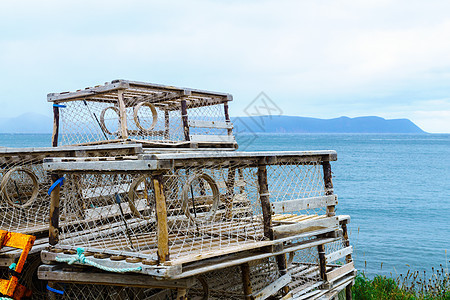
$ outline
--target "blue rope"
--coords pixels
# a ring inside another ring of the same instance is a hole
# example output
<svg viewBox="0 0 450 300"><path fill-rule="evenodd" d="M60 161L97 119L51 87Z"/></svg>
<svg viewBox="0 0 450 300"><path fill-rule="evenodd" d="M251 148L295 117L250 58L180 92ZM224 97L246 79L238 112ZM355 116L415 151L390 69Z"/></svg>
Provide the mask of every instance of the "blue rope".
<svg viewBox="0 0 450 300"><path fill-rule="evenodd" d="M51 186L48 191L48 195L50 196L52 191L53 191L54 188L59 184L61 187L63 183L65 178L64 177L60 177L62 178L57 179Z"/></svg>
<svg viewBox="0 0 450 300"><path fill-rule="evenodd" d="M15 270L16 266L17 266L16 263L12 263L9 267L9 269L14 270Z"/></svg>
<svg viewBox="0 0 450 300"><path fill-rule="evenodd" d="M66 108L66 105L57 104L53 104L53 107Z"/></svg>
<svg viewBox="0 0 450 300"><path fill-rule="evenodd" d="M77 263L91 266L108 272L120 273L133 272L141 271L142 267L141 266L133 268L114 268L103 266L86 258L84 254L84 249L82 248L77 248L77 257L64 258L58 257L55 258L57 262L64 262L69 264L70 265Z"/></svg>
<svg viewBox="0 0 450 300"><path fill-rule="evenodd" d="M53 288L48 285L46 286L47 290L48 290L55 293L62 295L64 294L64 291L58 290Z"/></svg>

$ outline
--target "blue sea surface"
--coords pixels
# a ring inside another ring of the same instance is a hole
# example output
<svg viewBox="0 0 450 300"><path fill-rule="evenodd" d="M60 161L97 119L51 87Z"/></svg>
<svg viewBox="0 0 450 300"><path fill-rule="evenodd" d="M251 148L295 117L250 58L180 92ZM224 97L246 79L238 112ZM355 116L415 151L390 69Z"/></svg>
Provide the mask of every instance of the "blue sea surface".
<svg viewBox="0 0 450 300"><path fill-rule="evenodd" d="M431 267L437 267L441 264L448 269L450 256L450 134L259 134L255 137L251 135L237 137L241 150L249 151L288 150L337 150L338 160L332 163L334 189L339 199L337 214L351 215L350 233L351 243L355 249L354 257L357 268L369 276L377 274L398 276L406 273L408 269L431 271Z"/></svg>
<svg viewBox="0 0 450 300"><path fill-rule="evenodd" d="M376 274L389 275L405 274L408 269L430 271L431 267L448 266L450 257L450 238L450 134L269 134L259 133L255 135L237 135L240 150L248 151L291 150L337 150L338 160L332 163L334 190L339 197L337 213L351 216L350 233L351 243L355 249L354 257L357 268L370 277ZM0 134L0 146L17 147L50 147L51 134Z"/></svg>

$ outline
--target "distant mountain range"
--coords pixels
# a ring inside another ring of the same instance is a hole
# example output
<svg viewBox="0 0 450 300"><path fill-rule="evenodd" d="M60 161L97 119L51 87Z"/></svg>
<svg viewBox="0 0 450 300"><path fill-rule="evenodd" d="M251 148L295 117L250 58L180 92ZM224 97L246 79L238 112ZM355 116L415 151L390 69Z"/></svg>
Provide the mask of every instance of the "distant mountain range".
<svg viewBox="0 0 450 300"><path fill-rule="evenodd" d="M331 119L323 119L293 116L262 116L258 117L238 117L232 118L235 125L236 132L243 132L247 131L256 132L279 133L426 133L408 119L393 119L387 120L383 118L374 116L350 118L348 117L343 117ZM0 118L0 133L51 133L53 126L51 117L34 113L28 113L12 118Z"/></svg>
<svg viewBox="0 0 450 300"><path fill-rule="evenodd" d="M238 132L244 132L247 130L253 132L282 133L426 133L411 121L407 119L385 119L380 117L372 116L350 118L348 117L342 117L331 119L323 119L294 116L258 116L254 117L241 117L233 118L233 122Z"/></svg>

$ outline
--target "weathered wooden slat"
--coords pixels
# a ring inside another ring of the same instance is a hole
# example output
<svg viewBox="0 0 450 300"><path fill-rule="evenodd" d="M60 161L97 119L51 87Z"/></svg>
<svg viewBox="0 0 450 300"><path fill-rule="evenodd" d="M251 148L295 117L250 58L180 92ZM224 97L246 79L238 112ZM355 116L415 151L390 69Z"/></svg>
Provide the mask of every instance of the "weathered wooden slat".
<svg viewBox="0 0 450 300"><path fill-rule="evenodd" d="M330 263L347 255L351 254L353 250L352 246L350 246L329 254L325 256L327 263Z"/></svg>
<svg viewBox="0 0 450 300"><path fill-rule="evenodd" d="M235 140L234 136L224 135L189 135L190 139L190 141L197 142L218 142L229 143L233 143L236 141Z"/></svg>
<svg viewBox="0 0 450 300"><path fill-rule="evenodd" d="M232 160L237 165L241 164L244 166L255 166L260 165L260 161L264 160L266 165L273 165L289 163L313 163L319 161L332 159L336 156L334 151L289 152L262 152L202 151L195 151L191 152L175 153L147 154L139 155L138 160L134 161L125 160L121 161L101 162L84 162L82 161L74 163L58 162L58 158L53 160L49 159L44 160L44 169L49 171L53 170L70 171L132 171L155 170L159 169L163 170L175 167L199 166L216 165L220 163Z"/></svg>
<svg viewBox="0 0 450 300"><path fill-rule="evenodd" d="M156 208L157 230L158 252L158 262L163 263L169 260L169 244L168 231L167 214L166 199L164 194L164 190L162 178L162 175L156 175L153 180L153 184L155 192Z"/></svg>
<svg viewBox="0 0 450 300"><path fill-rule="evenodd" d="M207 128L227 129L231 129L233 128L233 124L231 123L216 121L212 121L194 120L189 120L188 123L190 127Z"/></svg>
<svg viewBox="0 0 450 300"><path fill-rule="evenodd" d="M85 155L89 155L100 151L104 151L106 152L116 150L129 150L129 154L138 154L143 152L141 144L109 144L105 145L81 146L63 146L55 148L56 147L41 147L19 148L14 148L4 147L0 148L0 156L11 155L37 155L48 154L49 156L54 155L58 155L59 153L67 155L67 153L72 152L79 153L85 153Z"/></svg>
<svg viewBox="0 0 450 300"><path fill-rule="evenodd" d="M352 262L349 263L344 265L343 266L336 269L327 273L326 274L326 280L328 281L332 281L337 278L338 278L343 275L353 271L355 269L354 267L354 263Z"/></svg>
<svg viewBox="0 0 450 300"><path fill-rule="evenodd" d="M319 229L324 228L334 228L338 227L339 223L336 217L326 217L328 218L316 219L317 220L304 221L294 224L285 225L277 226L273 228L274 239L284 238L284 237L296 235L305 232Z"/></svg>
<svg viewBox="0 0 450 300"><path fill-rule="evenodd" d="M108 93L122 89L130 88L128 82L120 81L119 82L107 84L106 85L90 88L76 92L60 93L51 93L47 95L47 101L50 102L60 102L58 101L65 102L62 100L68 100L76 98L80 98L87 97L104 93Z"/></svg>
<svg viewBox="0 0 450 300"><path fill-rule="evenodd" d="M291 282L291 275L288 273L279 278L274 282L270 284L258 292L253 294L252 295L253 299L258 300L264 300L268 298L276 293Z"/></svg>
<svg viewBox="0 0 450 300"><path fill-rule="evenodd" d="M123 268L134 268L139 266L143 269L140 271L136 271L135 273L145 274L153 276L169 278L174 278L181 273L181 266L177 265L173 266L155 265L147 265L140 263L129 263L125 261L114 261L108 258L103 258L101 259L93 257L89 257L90 260L102 266L122 269ZM55 253L47 251L41 251L41 258L44 264L48 264L52 262L56 261L56 257L65 258L70 258L74 255L67 255L63 253ZM80 265L84 265L80 263L76 262L73 264Z"/></svg>
<svg viewBox="0 0 450 300"><path fill-rule="evenodd" d="M249 263L245 263L240 265L242 281L244 294L244 299L248 300L252 299L251 295L252 293L252 287L251 280L250 267Z"/></svg>
<svg viewBox="0 0 450 300"><path fill-rule="evenodd" d="M87 284L95 284L125 286L151 288L188 288L194 285L196 282L195 278L190 278L175 280L158 280L146 275L129 274L99 273L96 272L70 271L63 270L59 264L59 266L49 265L41 265L38 270L38 278L42 280L58 282L64 282L71 283L73 282Z"/></svg>
<svg viewBox="0 0 450 300"><path fill-rule="evenodd" d="M272 202L271 205L274 213L279 213L296 212L302 210L309 209L313 209L323 207L330 205L337 205L337 195L327 195L329 196L314 197L298 199L284 201L278 202Z"/></svg>

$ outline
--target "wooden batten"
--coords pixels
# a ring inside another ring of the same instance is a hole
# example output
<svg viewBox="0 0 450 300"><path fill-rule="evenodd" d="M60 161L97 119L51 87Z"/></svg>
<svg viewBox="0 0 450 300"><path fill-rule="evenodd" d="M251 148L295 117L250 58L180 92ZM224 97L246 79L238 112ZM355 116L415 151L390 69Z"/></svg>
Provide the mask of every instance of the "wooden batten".
<svg viewBox="0 0 450 300"><path fill-rule="evenodd" d="M56 245L59 240L59 221L60 189L60 185L58 184L53 190L50 195L50 212L49 235L49 245ZM57 174L52 174L51 177L52 185L61 177Z"/></svg>
<svg viewBox="0 0 450 300"><path fill-rule="evenodd" d="M229 110L228 101L226 102L224 102L224 111L226 123L232 125L229 113ZM228 128L227 131L228 135L233 135L232 127L230 128Z"/></svg>
<svg viewBox="0 0 450 300"><path fill-rule="evenodd" d="M278 239L296 235L310 231L326 228L337 228L339 224L337 217L327 217L323 218L304 221L292 224L286 225L275 226L273 229L273 235L275 239Z"/></svg>
<svg viewBox="0 0 450 300"><path fill-rule="evenodd" d="M119 113L120 121L120 126L121 136L123 139L127 139L128 138L127 119L127 115L124 97L123 91L119 90L121 91L118 91L118 103L119 109L120 115Z"/></svg>
<svg viewBox="0 0 450 300"><path fill-rule="evenodd" d="M240 265L242 280L244 294L244 298L247 300L253 299L252 298L252 288L250 274L250 270L249 263L245 263Z"/></svg>
<svg viewBox="0 0 450 300"><path fill-rule="evenodd" d="M322 163L323 169L323 174L325 189L325 195L332 195L334 192L333 187L332 176L331 165L329 161L325 161ZM335 216L335 205L330 205L328 206L327 207L327 216Z"/></svg>
<svg viewBox="0 0 450 300"><path fill-rule="evenodd" d="M72 283L74 282L84 284L93 284L108 285L113 284L119 286L124 286L144 288L168 288L172 289L181 288L189 288L195 284L196 282L195 278L191 278L175 280L158 280L151 277L152 276L137 274L126 274L102 273L89 271L77 270L70 271L60 265L41 265L38 270L38 277L43 280L55 282L63 282Z"/></svg>
<svg viewBox="0 0 450 300"><path fill-rule="evenodd" d="M288 284L291 282L292 278L291 279L291 274L285 274L272 283L267 286L260 291L253 294L251 298L251 299L260 300L264 300L269 298L275 294L280 290L283 289L288 288Z"/></svg>
<svg viewBox="0 0 450 300"><path fill-rule="evenodd" d="M164 133L164 139L168 140L170 137L170 121L169 112L166 110L164 110L164 122L165 126Z"/></svg>
<svg viewBox="0 0 450 300"><path fill-rule="evenodd" d="M271 240L273 239L272 222L272 214L269 196L269 191L267 179L267 172L266 165L262 164L258 168L258 174L257 172L258 179L259 191L259 195L260 201L263 217L264 235L267 239Z"/></svg>
<svg viewBox="0 0 450 300"><path fill-rule="evenodd" d="M274 213L276 214L278 213L297 212L301 210L313 209L318 208L325 207L333 205L337 205L337 195L328 195L326 196L314 197L298 199L276 202L272 202L271 205Z"/></svg>
<svg viewBox="0 0 450 300"><path fill-rule="evenodd" d="M319 259L319 265L320 275L321 279L326 280L326 266L325 251L323 243L317 246L317 247Z"/></svg>
<svg viewBox="0 0 450 300"><path fill-rule="evenodd" d="M344 275L354 271L355 270L353 262L351 262L349 263L344 265L327 273L326 274L326 280L330 282L331 281L335 280L343 276Z"/></svg>
<svg viewBox="0 0 450 300"><path fill-rule="evenodd" d="M350 246L329 254L325 257L328 264L337 260L348 255L351 255L353 248Z"/></svg>
<svg viewBox="0 0 450 300"><path fill-rule="evenodd" d="M157 232L158 252L157 250L159 264L164 263L169 260L169 240L168 235L167 212L166 201L164 193L164 188L162 182L162 175L156 175L153 180L156 202L156 210L157 228Z"/></svg>
<svg viewBox="0 0 450 300"><path fill-rule="evenodd" d="M232 129L233 127L233 125L231 123L227 122L213 121L195 120L190 120L189 119L188 124L190 127L207 128L224 129Z"/></svg>
<svg viewBox="0 0 450 300"><path fill-rule="evenodd" d="M181 113L183 126L185 141L189 141L190 139L189 130L189 126L187 110L187 104L185 99L181 100Z"/></svg>
<svg viewBox="0 0 450 300"><path fill-rule="evenodd" d="M235 143L235 140L234 136L224 135L190 135L189 138L190 141L197 142L211 142L230 143Z"/></svg>
<svg viewBox="0 0 450 300"><path fill-rule="evenodd" d="M53 116L54 114L53 123L52 141L52 145L53 147L57 147L58 145L59 127L59 107L57 106L53 106Z"/></svg>

